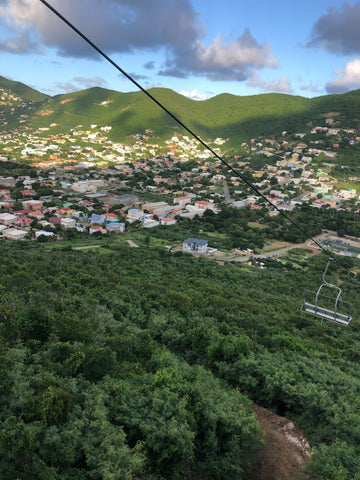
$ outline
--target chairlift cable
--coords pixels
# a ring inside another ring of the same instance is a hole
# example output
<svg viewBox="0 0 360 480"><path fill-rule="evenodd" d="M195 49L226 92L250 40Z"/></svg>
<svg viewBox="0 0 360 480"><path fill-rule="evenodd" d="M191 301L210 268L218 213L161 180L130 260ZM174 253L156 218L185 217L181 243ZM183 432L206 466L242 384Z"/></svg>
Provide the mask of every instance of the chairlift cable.
<svg viewBox="0 0 360 480"><path fill-rule="evenodd" d="M231 171L234 175L238 177L259 196L262 198L281 215L324 252L327 256L332 256L331 252L310 235L299 225L285 213L280 209L241 174L236 170L214 150L175 115L129 74L114 61L90 39L75 26L57 10L45 0L39 0L43 4L65 23L96 51L112 65L149 98L155 103L193 137L208 150ZM343 265L334 256L334 259L339 266L346 269L347 271L356 276L349 268Z"/></svg>

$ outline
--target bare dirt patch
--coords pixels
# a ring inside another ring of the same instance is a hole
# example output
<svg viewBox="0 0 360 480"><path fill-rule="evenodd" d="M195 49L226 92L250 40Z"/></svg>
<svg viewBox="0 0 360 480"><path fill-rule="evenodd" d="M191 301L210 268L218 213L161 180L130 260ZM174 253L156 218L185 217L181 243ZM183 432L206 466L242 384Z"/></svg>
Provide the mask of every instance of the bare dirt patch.
<svg viewBox="0 0 360 480"><path fill-rule="evenodd" d="M39 110L41 111L37 111L36 114L42 116L48 116L52 114L53 112L54 111L46 110Z"/></svg>
<svg viewBox="0 0 360 480"><path fill-rule="evenodd" d="M342 113L338 112L330 112L326 113L319 116L326 117L331 117L338 116Z"/></svg>
<svg viewBox="0 0 360 480"><path fill-rule="evenodd" d="M285 418L279 416L264 408L254 405L252 406L257 420L264 432L265 436L265 446L260 450L257 462L250 478L254 480L296 480L302 467L311 459L310 451L310 447L302 432L296 428L292 422Z"/></svg>
<svg viewBox="0 0 360 480"><path fill-rule="evenodd" d="M67 98L62 100L61 99L60 104L65 104L69 102L71 102L75 99L71 98Z"/></svg>
<svg viewBox="0 0 360 480"><path fill-rule="evenodd" d="M287 242L281 241L275 241L270 245L266 245L263 249L263 251L273 250L277 250L285 247L289 247L291 245Z"/></svg>

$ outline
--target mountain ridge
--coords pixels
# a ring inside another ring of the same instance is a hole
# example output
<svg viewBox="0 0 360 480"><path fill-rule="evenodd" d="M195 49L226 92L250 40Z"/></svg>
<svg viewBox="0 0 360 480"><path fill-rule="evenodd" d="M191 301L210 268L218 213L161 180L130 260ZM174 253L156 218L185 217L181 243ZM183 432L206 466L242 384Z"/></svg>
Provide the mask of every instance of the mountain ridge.
<svg viewBox="0 0 360 480"><path fill-rule="evenodd" d="M324 122L324 115L330 112L337 112L336 124L340 128L345 128L350 126L359 127L359 119L357 113L360 109L360 89L348 93L322 96L309 99L305 97L276 93L267 93L249 96L240 96L224 93L203 101L192 100L170 89L155 87L148 92L161 103L193 131L204 139L209 140L219 137L230 139L226 146L233 147L254 137L280 134L284 130L293 133L302 131L313 122ZM38 109L31 113L27 126L36 129L52 123L58 124L53 133L63 132L80 124L88 128L91 124L112 125L112 130L109 135L112 140L126 141L128 136L151 129L160 142L176 131L186 132L148 97L139 91L125 93L99 87L94 87L70 93L56 95L52 97L41 93L24 84L0 77L0 88L8 89L25 99L36 103Z"/></svg>

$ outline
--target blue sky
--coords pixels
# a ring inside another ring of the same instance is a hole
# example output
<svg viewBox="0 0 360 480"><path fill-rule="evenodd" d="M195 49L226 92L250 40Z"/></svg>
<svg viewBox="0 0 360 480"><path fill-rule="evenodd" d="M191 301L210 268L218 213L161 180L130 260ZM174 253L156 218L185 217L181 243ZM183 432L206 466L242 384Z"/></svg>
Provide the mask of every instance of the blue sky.
<svg viewBox="0 0 360 480"><path fill-rule="evenodd" d="M224 92L240 95L252 95L270 92L277 92L311 97L334 93L343 93L360 87L360 1L306 0L295 2L279 0L156 0L46 0L82 31L127 72L146 88L155 86L166 87L195 99L205 99ZM98 86L124 92L136 90L135 86L122 76L78 37L38 0L0 0L0 75L25 83L45 93L52 95Z"/></svg>

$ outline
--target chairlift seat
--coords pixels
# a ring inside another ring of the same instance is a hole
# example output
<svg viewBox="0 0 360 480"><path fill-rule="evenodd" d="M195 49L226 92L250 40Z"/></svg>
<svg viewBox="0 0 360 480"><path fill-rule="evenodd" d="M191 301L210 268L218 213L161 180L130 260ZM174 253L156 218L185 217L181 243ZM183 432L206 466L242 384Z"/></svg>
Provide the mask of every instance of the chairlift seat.
<svg viewBox="0 0 360 480"><path fill-rule="evenodd" d="M341 297L341 289L335 285L326 281L325 276L330 263L333 259L329 258L327 265L323 274L323 282L316 293L315 292L305 291L301 310L305 313L310 314L319 318L346 326L352 321L351 308L351 304L342 300ZM338 291L336 295L331 297L321 293L323 287ZM310 298L315 299L313 303L307 300ZM332 308L325 308L330 306Z"/></svg>
<svg viewBox="0 0 360 480"><path fill-rule="evenodd" d="M302 306L301 310L305 313L313 315L324 320L332 321L333 322L344 325L348 325L352 319L351 313L347 314L332 310L309 303L304 300ZM341 301L341 306L346 308L341 308L343 312L346 309L349 313L351 310L351 305L347 302ZM316 296L316 292L310 292L315 296Z"/></svg>

